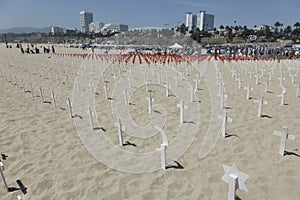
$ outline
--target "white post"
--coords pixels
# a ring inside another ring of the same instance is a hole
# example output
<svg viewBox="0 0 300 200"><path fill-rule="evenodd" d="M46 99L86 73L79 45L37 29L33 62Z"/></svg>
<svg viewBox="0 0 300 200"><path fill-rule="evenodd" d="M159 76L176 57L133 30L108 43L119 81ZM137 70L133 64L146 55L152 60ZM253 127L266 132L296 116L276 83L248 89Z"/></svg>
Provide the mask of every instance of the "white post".
<svg viewBox="0 0 300 200"><path fill-rule="evenodd" d="M162 144L160 145L161 159L161 168L165 170L166 168L166 151L167 145L166 144Z"/></svg>
<svg viewBox="0 0 300 200"><path fill-rule="evenodd" d="M21 195L18 195L17 198L17 200L22 200L22 199Z"/></svg>
<svg viewBox="0 0 300 200"><path fill-rule="evenodd" d="M238 183L238 176L237 176L234 174L230 174L229 176L229 180L228 195L228 200L235 200L237 187Z"/></svg>
<svg viewBox="0 0 300 200"><path fill-rule="evenodd" d="M253 76L257 77L256 78L256 84L260 83L259 82L259 75L257 74Z"/></svg>
<svg viewBox="0 0 300 200"><path fill-rule="evenodd" d="M25 88L24 81L23 83L23 79L22 77L21 82L24 92L26 91Z"/></svg>
<svg viewBox="0 0 300 200"><path fill-rule="evenodd" d="M40 94L42 101L42 103L46 102L44 100L43 91L41 87L40 88L39 91L40 89Z"/></svg>
<svg viewBox="0 0 300 200"><path fill-rule="evenodd" d="M148 113L151 114L152 112L152 104L154 101L154 100L151 95L150 93L149 97L145 98L148 100Z"/></svg>
<svg viewBox="0 0 300 200"><path fill-rule="evenodd" d="M195 102L194 101L194 86L191 86L190 90L191 92L191 103Z"/></svg>
<svg viewBox="0 0 300 200"><path fill-rule="evenodd" d="M67 103L69 112L70 118L73 118L72 103L69 97L67 99Z"/></svg>
<svg viewBox="0 0 300 200"><path fill-rule="evenodd" d="M107 84L106 82L104 87L105 95L106 99L108 99L108 89Z"/></svg>
<svg viewBox="0 0 300 200"><path fill-rule="evenodd" d="M248 83L248 86L246 87L245 88L247 92L246 97L247 100L251 99L250 98L250 91L254 89L252 88L251 87Z"/></svg>
<svg viewBox="0 0 300 200"><path fill-rule="evenodd" d="M88 110L90 123L91 128L92 132L94 129L94 124L93 117L94 113L92 112L91 107L87 108L90 110Z"/></svg>
<svg viewBox="0 0 300 200"><path fill-rule="evenodd" d="M2 166L4 166L2 162L0 160L0 171L3 182L5 186L7 192L9 192L6 180L5 179L3 172L4 171L4 167Z"/></svg>
<svg viewBox="0 0 300 200"><path fill-rule="evenodd" d="M119 119L119 121L115 123L115 125L118 129L118 133L119 143L120 146L123 146L123 140L122 131L127 129L125 128L127 127L122 126L121 119Z"/></svg>
<svg viewBox="0 0 300 200"><path fill-rule="evenodd" d="M184 105L184 100L181 100L180 104L177 104L177 107L180 108L180 124L183 124L184 122L184 109L187 109L187 106Z"/></svg>
<svg viewBox="0 0 300 200"><path fill-rule="evenodd" d="M167 81L165 85L166 89L166 97L169 97L169 86L170 88L168 81Z"/></svg>
<svg viewBox="0 0 300 200"><path fill-rule="evenodd" d="M297 87L296 93L296 97L300 98L299 97L300 85L300 82Z"/></svg>
<svg viewBox="0 0 300 200"><path fill-rule="evenodd" d="M52 96L51 94L52 98L53 102L52 100L53 103L53 106L55 110L56 108L56 100L55 95L53 90L52 92Z"/></svg>
<svg viewBox="0 0 300 200"><path fill-rule="evenodd" d="M267 94L268 91L269 81L268 79L265 83L265 91Z"/></svg>
<svg viewBox="0 0 300 200"><path fill-rule="evenodd" d="M128 85L129 83L129 88L132 88L132 85L131 80L132 82L131 73L128 78L128 82L129 80Z"/></svg>
<svg viewBox="0 0 300 200"><path fill-rule="evenodd" d="M177 89L178 85L178 81L179 77L178 79L178 74L176 74L175 81L175 86Z"/></svg>
<svg viewBox="0 0 300 200"><path fill-rule="evenodd" d="M30 84L31 92L32 97L34 97L33 91L33 87L31 82Z"/></svg>
<svg viewBox="0 0 300 200"><path fill-rule="evenodd" d="M124 96L124 100L125 106L128 106L128 93L126 88L125 87L123 92Z"/></svg>
<svg viewBox="0 0 300 200"><path fill-rule="evenodd" d="M198 89L198 78L197 78L193 81L195 81L195 93Z"/></svg>
<svg viewBox="0 0 300 200"><path fill-rule="evenodd" d="M77 83L78 89L80 92L80 84L79 75L77 78Z"/></svg>
<svg viewBox="0 0 300 200"><path fill-rule="evenodd" d="M287 127L283 127L283 131L282 132L278 131L274 131L273 133L276 137L277 136L281 137L279 150L279 154L282 156L284 156L285 148L286 144L286 140L288 139L290 140L294 140L297 138L293 135L288 134L288 129Z"/></svg>
<svg viewBox="0 0 300 200"><path fill-rule="evenodd" d="M68 80L68 74L66 74L65 76L66 82L67 87L69 85Z"/></svg>

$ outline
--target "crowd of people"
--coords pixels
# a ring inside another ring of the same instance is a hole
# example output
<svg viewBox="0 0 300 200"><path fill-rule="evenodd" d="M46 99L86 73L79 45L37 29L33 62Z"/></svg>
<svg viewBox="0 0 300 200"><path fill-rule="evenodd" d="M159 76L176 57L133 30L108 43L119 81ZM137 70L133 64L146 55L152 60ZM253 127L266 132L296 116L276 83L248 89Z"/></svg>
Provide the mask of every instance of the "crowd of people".
<svg viewBox="0 0 300 200"><path fill-rule="evenodd" d="M37 44L26 44L26 45L19 43L17 43L16 46L16 48L20 49L20 52L23 54L38 54L40 53L40 49L39 49ZM43 47L43 53L46 54L51 53L55 53L55 48L53 44L51 47L51 50L49 46L47 47L43 46L42 49ZM6 43L6 48L10 48L11 50L12 46L13 45Z"/></svg>

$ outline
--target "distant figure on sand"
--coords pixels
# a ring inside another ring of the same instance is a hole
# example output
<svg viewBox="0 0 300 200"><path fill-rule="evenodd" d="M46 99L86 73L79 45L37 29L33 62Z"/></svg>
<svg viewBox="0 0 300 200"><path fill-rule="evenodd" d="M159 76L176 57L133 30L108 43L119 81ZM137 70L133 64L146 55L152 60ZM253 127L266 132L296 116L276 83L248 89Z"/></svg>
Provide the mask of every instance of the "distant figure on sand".
<svg viewBox="0 0 300 200"><path fill-rule="evenodd" d="M55 54L55 49L53 44L52 47L52 53Z"/></svg>

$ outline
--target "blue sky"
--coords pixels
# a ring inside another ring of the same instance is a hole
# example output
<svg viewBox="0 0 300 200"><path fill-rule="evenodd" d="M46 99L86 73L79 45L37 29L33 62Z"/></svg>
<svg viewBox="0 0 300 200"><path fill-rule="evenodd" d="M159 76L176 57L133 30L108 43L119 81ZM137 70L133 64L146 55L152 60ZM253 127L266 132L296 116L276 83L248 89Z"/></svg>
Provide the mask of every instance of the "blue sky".
<svg viewBox="0 0 300 200"><path fill-rule="evenodd" d="M215 15L215 26L226 25L233 25L236 20L238 25L253 27L253 25L266 24L273 25L277 20L285 25L289 25L293 26L295 22L300 21L300 0L199 0L0 0L0 29L15 27L26 26L41 28L54 25L68 28L79 27L79 12L83 10L94 12L94 21L101 21L105 23L121 23L128 24L130 28L156 26L163 26L164 23L170 23L169 27L174 27L176 22L185 22L185 13L189 11L196 13L202 10Z"/></svg>

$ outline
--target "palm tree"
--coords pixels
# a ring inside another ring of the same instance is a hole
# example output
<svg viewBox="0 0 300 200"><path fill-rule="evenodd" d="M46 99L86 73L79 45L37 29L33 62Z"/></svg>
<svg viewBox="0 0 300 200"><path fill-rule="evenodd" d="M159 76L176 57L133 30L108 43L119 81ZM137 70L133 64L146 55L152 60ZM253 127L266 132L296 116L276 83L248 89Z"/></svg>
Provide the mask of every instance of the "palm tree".
<svg viewBox="0 0 300 200"><path fill-rule="evenodd" d="M300 26L300 22L296 22L294 25L294 26L297 30Z"/></svg>

